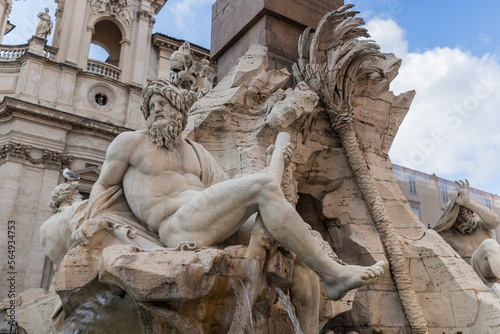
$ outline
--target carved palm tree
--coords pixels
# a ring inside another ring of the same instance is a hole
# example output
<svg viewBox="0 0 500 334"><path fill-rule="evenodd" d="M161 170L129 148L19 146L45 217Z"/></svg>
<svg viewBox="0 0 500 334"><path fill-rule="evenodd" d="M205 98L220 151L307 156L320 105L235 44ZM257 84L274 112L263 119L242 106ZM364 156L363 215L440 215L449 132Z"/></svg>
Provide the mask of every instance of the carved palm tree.
<svg viewBox="0 0 500 334"><path fill-rule="evenodd" d="M357 135L352 123L352 110L355 84L361 79L384 77L383 70L371 65L373 61L385 57L379 50L379 46L370 40L359 40L358 37L369 37L367 30L359 26L364 25L363 19L354 17L358 12L348 10L354 5L346 5L333 12L328 13L319 24L316 32L312 34L309 27L299 39L299 60L294 66L294 75L298 81L304 81L318 94L325 105L333 128L339 135L347 157L349 165L366 202L386 250L391 269L402 304L413 333L428 333L427 325L412 285L398 236L388 215L385 206L371 174L365 156L361 150Z"/></svg>

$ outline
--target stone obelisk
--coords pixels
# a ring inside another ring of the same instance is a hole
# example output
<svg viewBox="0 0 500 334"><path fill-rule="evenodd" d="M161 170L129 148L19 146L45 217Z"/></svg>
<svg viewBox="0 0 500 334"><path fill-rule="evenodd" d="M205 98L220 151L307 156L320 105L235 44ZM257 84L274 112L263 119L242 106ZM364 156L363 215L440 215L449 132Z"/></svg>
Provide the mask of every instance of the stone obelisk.
<svg viewBox="0 0 500 334"><path fill-rule="evenodd" d="M308 26L315 28L325 14L340 7L344 4L344 0L217 0L212 8L211 58L218 61L218 81L224 77L238 59L254 44L259 44L267 46L269 51L269 63L271 68L279 69L285 67L290 67L297 58L298 54L298 38Z"/></svg>

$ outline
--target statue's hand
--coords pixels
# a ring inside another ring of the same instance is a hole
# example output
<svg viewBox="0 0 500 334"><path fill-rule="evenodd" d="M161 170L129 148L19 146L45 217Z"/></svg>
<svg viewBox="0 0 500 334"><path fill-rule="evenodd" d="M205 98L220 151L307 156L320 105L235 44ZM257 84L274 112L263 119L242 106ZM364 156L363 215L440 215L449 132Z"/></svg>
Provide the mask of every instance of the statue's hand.
<svg viewBox="0 0 500 334"><path fill-rule="evenodd" d="M274 151L275 146L273 144L271 145L267 148L267 167L269 167L271 162L272 156L272 155Z"/></svg>
<svg viewBox="0 0 500 334"><path fill-rule="evenodd" d="M71 237L72 241L76 242L78 245L85 246L89 244L90 240L95 233L108 227L107 221L96 219L92 219L86 221L76 230L72 233Z"/></svg>
<svg viewBox="0 0 500 334"><path fill-rule="evenodd" d="M284 148L282 152L283 154L285 165L285 169L288 167L292 159L294 151L294 148L292 144L290 143L288 143Z"/></svg>
<svg viewBox="0 0 500 334"><path fill-rule="evenodd" d="M466 178L465 182L461 180L455 181L459 186L458 196L457 197L456 202L458 205L465 206L469 201L470 203L469 191L470 187L469 182Z"/></svg>

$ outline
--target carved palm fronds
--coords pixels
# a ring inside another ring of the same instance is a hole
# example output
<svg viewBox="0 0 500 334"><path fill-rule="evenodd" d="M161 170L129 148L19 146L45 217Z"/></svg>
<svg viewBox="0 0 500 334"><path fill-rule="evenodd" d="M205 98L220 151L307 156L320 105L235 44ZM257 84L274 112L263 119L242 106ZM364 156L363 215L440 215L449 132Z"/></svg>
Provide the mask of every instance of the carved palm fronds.
<svg viewBox="0 0 500 334"><path fill-rule="evenodd" d="M310 28L306 29L299 39L299 59L293 68L295 77L300 81L305 81L321 98L331 113L331 117L335 118L351 110L353 92L355 84L358 79L376 75L384 77L383 71L379 68L369 65L374 58L385 58L383 54L379 52L379 46L370 40L359 40L358 37L369 37L367 30L359 26L365 24L361 18L353 17L359 12L345 11L354 5L346 5L333 12L328 13L320 22L316 33L311 33Z"/></svg>
<svg viewBox="0 0 500 334"><path fill-rule="evenodd" d="M314 34L307 28L299 40L299 58L293 69L297 81L304 81L319 95L327 110L333 129L338 133L346 154L349 165L365 200L385 248L399 295L413 333L428 333L427 325L414 291L398 235L395 231L373 177L370 172L366 158L361 149L355 129L352 123L352 111L355 85L365 78L384 77L383 70L372 65L376 59L385 58L379 51L379 46L369 40L359 40L359 37L369 37L367 30L359 26L364 24L362 19L354 17L358 12L346 11L354 5L346 5L333 12L329 13L323 18Z"/></svg>

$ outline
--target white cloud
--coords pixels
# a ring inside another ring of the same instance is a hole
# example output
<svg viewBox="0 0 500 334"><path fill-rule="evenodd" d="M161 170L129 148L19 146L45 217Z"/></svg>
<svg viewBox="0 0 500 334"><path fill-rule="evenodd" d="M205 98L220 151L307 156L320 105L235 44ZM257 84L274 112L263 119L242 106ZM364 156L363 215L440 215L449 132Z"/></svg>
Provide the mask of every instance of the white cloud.
<svg viewBox="0 0 500 334"><path fill-rule="evenodd" d="M372 38L380 46L382 51L386 53L394 53L398 57L404 57L408 51L408 42L404 38L406 31L396 24L397 23L391 19L383 19L379 17L371 18L366 24L366 26Z"/></svg>
<svg viewBox="0 0 500 334"><path fill-rule="evenodd" d="M368 28L376 27L372 33L373 39L380 45L383 52L393 52L404 61L399 74L391 85L396 94L415 88L417 93L409 112L399 130L390 153L391 158L394 163L452 180L468 178L473 186L495 194L500 192L500 113L498 109L500 105L500 65L497 59L487 54L481 57L477 57L457 48L437 48L420 53L407 53L408 44L404 39L404 31L393 20L383 20L375 18L366 23Z"/></svg>
<svg viewBox="0 0 500 334"><path fill-rule="evenodd" d="M181 0L175 1L175 0L168 3L168 16L173 16L173 20L176 27L178 29L188 37L185 39L192 41L197 41L199 38L197 32L200 28L201 21L207 20L210 24L210 12L207 8L207 6L213 4L214 0ZM209 15L207 18L207 11Z"/></svg>

